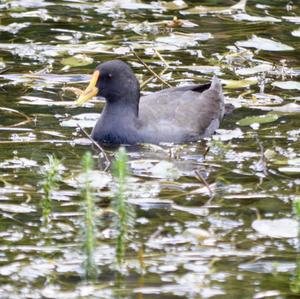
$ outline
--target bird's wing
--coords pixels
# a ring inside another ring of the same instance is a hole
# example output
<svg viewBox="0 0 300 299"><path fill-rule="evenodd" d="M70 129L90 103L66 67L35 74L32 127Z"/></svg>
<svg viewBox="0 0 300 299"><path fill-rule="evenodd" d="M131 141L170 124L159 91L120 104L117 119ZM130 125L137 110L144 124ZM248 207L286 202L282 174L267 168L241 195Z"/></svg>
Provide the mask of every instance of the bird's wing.
<svg viewBox="0 0 300 299"><path fill-rule="evenodd" d="M160 134L160 130L164 127L164 135L174 135L199 136L209 136L218 128L220 121L224 113L224 104L221 84L217 78L213 78L212 83L201 85L186 86L167 89L142 97L140 101L139 118L144 121L145 126L150 126Z"/></svg>

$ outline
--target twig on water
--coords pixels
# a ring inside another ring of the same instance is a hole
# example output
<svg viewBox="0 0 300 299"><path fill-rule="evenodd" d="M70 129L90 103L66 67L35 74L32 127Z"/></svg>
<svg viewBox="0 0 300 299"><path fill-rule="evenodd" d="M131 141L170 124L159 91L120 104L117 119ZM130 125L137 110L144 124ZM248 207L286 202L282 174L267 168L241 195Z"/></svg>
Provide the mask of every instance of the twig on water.
<svg viewBox="0 0 300 299"><path fill-rule="evenodd" d="M137 54L133 49L132 52L139 61L141 63L142 63L145 68L154 76L164 84L168 86L169 87L173 87L170 84L163 79L147 65ZM142 86L144 86L143 84Z"/></svg>
<svg viewBox="0 0 300 299"><path fill-rule="evenodd" d="M210 149L210 146L207 146L203 155L204 159L205 159Z"/></svg>
<svg viewBox="0 0 300 299"><path fill-rule="evenodd" d="M76 97L79 97L83 92L83 90L75 87L68 86L64 86L59 94L60 96L60 98L63 102L63 98L70 98L66 95L69 91L70 92L76 95Z"/></svg>
<svg viewBox="0 0 300 299"><path fill-rule="evenodd" d="M255 212L257 220L261 220L263 218L261 216L258 208L255 207L250 209L253 210Z"/></svg>
<svg viewBox="0 0 300 299"><path fill-rule="evenodd" d="M17 110L9 108L4 107L0 107L1 110L17 114L25 118L26 120L31 121L32 119L24 113L20 112Z"/></svg>
<svg viewBox="0 0 300 299"><path fill-rule="evenodd" d="M0 74L2 74L6 72L10 69L12 68L10 67L6 67L0 70Z"/></svg>
<svg viewBox="0 0 300 299"><path fill-rule="evenodd" d="M158 57L165 65L165 67L159 74L160 78L169 68L169 65L159 52L155 49L154 49L156 57L157 55ZM147 84L152 81L155 77L156 76L153 76L151 77L146 80L141 84L141 88L142 88ZM170 84L167 86L172 87Z"/></svg>
<svg viewBox="0 0 300 299"><path fill-rule="evenodd" d="M107 155L104 150L96 141L92 139L90 135L78 124L77 125L77 126L80 130L92 143L102 154L107 163L107 165L105 169L105 170L109 167L111 163Z"/></svg>
<svg viewBox="0 0 300 299"><path fill-rule="evenodd" d="M169 68L169 64L167 62L159 52L158 50L154 49L155 53L160 60L164 63L166 67L165 68L161 73L163 73Z"/></svg>
<svg viewBox="0 0 300 299"><path fill-rule="evenodd" d="M202 175L200 171L199 170L195 170L195 174L197 179L205 185L208 190L210 197L208 202L209 202L213 199L214 195L214 194L211 188L210 187L210 186Z"/></svg>
<svg viewBox="0 0 300 299"><path fill-rule="evenodd" d="M77 96L80 96L82 94L83 90L75 87L66 86L65 85L62 89L63 92L67 92L69 91L73 93Z"/></svg>
<svg viewBox="0 0 300 299"><path fill-rule="evenodd" d="M20 116L25 118L25 120L21 122L14 124L8 127L15 127L28 123L32 121L32 120L33 119L26 115L26 114L14 109L4 107L0 107L0 110L5 111L9 113L14 113Z"/></svg>

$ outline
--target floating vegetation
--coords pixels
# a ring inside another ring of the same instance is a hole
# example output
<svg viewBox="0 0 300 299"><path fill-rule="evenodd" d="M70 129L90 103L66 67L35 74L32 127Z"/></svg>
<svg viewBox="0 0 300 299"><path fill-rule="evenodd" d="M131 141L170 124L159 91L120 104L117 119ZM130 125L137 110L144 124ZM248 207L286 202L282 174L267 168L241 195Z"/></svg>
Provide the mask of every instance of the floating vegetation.
<svg viewBox="0 0 300 299"><path fill-rule="evenodd" d="M258 22L269 22L273 23L277 22L281 22L281 20L274 17L268 16L254 16L244 13L241 13L233 15L233 18L238 21Z"/></svg>
<svg viewBox="0 0 300 299"><path fill-rule="evenodd" d="M115 219L115 228L118 233L117 239L116 252L116 256L117 268L119 272L124 273L124 261L126 250L127 244L131 237L132 232L135 224L135 212L132 205L128 203L127 194L127 189L128 171L127 160L128 162L127 154L125 148L121 147L118 151L115 156L115 160L113 164L113 172L116 182L116 190L114 198L112 204L112 206L117 216Z"/></svg>
<svg viewBox="0 0 300 299"><path fill-rule="evenodd" d="M280 42L265 38L262 38L255 35L253 35L252 38L246 41L240 41L236 42L237 47L255 48L259 50L272 51L292 51L295 49L292 47L287 45Z"/></svg>
<svg viewBox="0 0 300 299"><path fill-rule="evenodd" d="M291 34L296 37L300 37L300 27L299 29L292 31Z"/></svg>
<svg viewBox="0 0 300 299"><path fill-rule="evenodd" d="M300 173L300 165L297 165L293 166L279 167L278 169L280 172L292 175L294 174L295 175L299 175Z"/></svg>
<svg viewBox="0 0 300 299"><path fill-rule="evenodd" d="M85 66L93 63L93 59L84 54L76 54L76 55L66 58L62 59L61 62L63 65L71 67Z"/></svg>
<svg viewBox="0 0 300 299"><path fill-rule="evenodd" d="M218 66L200 65L193 65L189 66L180 66L177 68L182 69L186 69L197 73L206 74L211 74L222 75L221 68Z"/></svg>
<svg viewBox="0 0 300 299"><path fill-rule="evenodd" d="M27 27L31 24L28 22L24 22L26 23L12 23L6 26L0 25L0 31L5 31L10 33L15 34L22 29Z"/></svg>
<svg viewBox="0 0 300 299"><path fill-rule="evenodd" d="M65 121L65 119L61 121L61 126L66 127L76 127L79 125L78 124L85 128L92 128L95 126L96 122L99 118L100 114L98 113L84 113L82 114L74 115L72 118L68 117Z"/></svg>
<svg viewBox="0 0 300 299"><path fill-rule="evenodd" d="M211 33L194 33L190 34L176 33L171 33L171 34L167 36L157 37L156 40L156 47L161 48L165 49L163 50L169 49L173 49L190 47L197 46L200 41L206 41L213 38L213 37Z"/></svg>
<svg viewBox="0 0 300 299"><path fill-rule="evenodd" d="M225 88L230 89L236 89L248 87L257 83L257 79L253 78L247 78L249 79L239 80L222 80L222 84L223 82L225 84Z"/></svg>
<svg viewBox="0 0 300 299"><path fill-rule="evenodd" d="M245 11L247 0L240 0L239 2L234 5L230 7L218 7L200 6L196 6L190 9L184 10L180 13L185 14L198 14L202 15L211 14L230 14L235 13L239 11Z"/></svg>
<svg viewBox="0 0 300 299"><path fill-rule="evenodd" d="M300 24L300 17L298 16L282 16L282 20L283 19L296 24Z"/></svg>
<svg viewBox="0 0 300 299"><path fill-rule="evenodd" d="M6 68L5 70L6 65L2 57L0 57L0 73L1 75L4 71L5 73Z"/></svg>
<svg viewBox="0 0 300 299"><path fill-rule="evenodd" d="M98 276L98 271L94 255L96 243L96 227L95 220L96 222L95 208L94 204L95 200L94 196L92 193L91 183L92 177L91 179L90 173L93 168L93 160L92 156L90 152L86 152L82 159L82 167L85 180L81 190L82 198L82 205L84 213L83 231L84 239L83 243L84 251L84 265L85 275L86 279L94 279Z"/></svg>
<svg viewBox="0 0 300 299"><path fill-rule="evenodd" d="M72 45L68 44L60 44L54 45L44 44L37 44L33 45L29 44L20 44L0 43L0 50L10 52L23 58L24 57L43 62L51 62L50 58L59 56L63 56L67 53L78 54L87 53L85 54L94 53L108 53L106 52L112 53L111 46L107 46L101 43L97 42L91 42L89 43Z"/></svg>
<svg viewBox="0 0 300 299"><path fill-rule="evenodd" d="M253 67L247 68L241 68L236 70L236 74L239 75L245 76L249 75L253 75L258 73L262 73L270 71L274 68L273 67L271 64L266 64L262 63L262 64L257 65Z"/></svg>
<svg viewBox="0 0 300 299"><path fill-rule="evenodd" d="M300 111L300 105L295 103L290 103L280 106L262 106L264 105L251 106L254 108L266 111L273 111L285 114L288 113L299 113Z"/></svg>
<svg viewBox="0 0 300 299"><path fill-rule="evenodd" d="M298 235L298 223L296 220L292 219L284 218L280 218L282 219L277 219L271 220L267 219L259 220L261 219L255 220L252 224L252 228L262 235L267 236L274 238L296 238Z"/></svg>
<svg viewBox="0 0 300 299"><path fill-rule="evenodd" d="M283 89L290 90L294 89L295 90L300 90L300 82L292 81L284 81L282 82L276 81L272 83L272 87L273 86Z"/></svg>
<svg viewBox="0 0 300 299"><path fill-rule="evenodd" d="M274 122L277 120L278 120L279 116L277 114L273 113L268 113L268 114L257 116L253 116L244 118L238 121L237 124L241 126L250 126L254 124L262 124Z"/></svg>
<svg viewBox="0 0 300 299"><path fill-rule="evenodd" d="M185 20L175 17L171 20L167 21L153 22L145 21L141 23L129 23L125 21L121 21L121 22L116 21L115 20L114 25L121 28L134 31L137 34L142 35L146 33L154 34L156 35L160 33L166 33L171 32L173 28L181 27L186 28L188 28L197 27L198 25L188 20Z"/></svg>
<svg viewBox="0 0 300 299"><path fill-rule="evenodd" d="M243 133L240 128L237 128L233 130L229 130L219 129L215 132L218 133L212 136L213 140L218 140L227 141L236 138L241 138L244 136Z"/></svg>

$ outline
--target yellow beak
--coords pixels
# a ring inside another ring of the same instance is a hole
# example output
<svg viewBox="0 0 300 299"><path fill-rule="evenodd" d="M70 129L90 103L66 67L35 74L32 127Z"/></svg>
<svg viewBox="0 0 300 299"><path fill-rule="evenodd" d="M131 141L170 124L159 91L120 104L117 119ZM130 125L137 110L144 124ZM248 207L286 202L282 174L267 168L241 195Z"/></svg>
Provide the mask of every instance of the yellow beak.
<svg viewBox="0 0 300 299"><path fill-rule="evenodd" d="M100 73L97 69L93 74L90 82L88 86L79 97L76 101L75 104L80 105L82 105L98 94L99 90L96 86L98 80L100 76Z"/></svg>

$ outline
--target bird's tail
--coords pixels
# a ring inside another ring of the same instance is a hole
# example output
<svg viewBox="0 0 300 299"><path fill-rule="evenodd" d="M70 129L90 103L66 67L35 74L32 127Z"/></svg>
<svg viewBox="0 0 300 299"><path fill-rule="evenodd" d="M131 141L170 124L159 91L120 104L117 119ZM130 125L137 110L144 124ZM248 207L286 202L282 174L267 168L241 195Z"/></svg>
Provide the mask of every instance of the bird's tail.
<svg viewBox="0 0 300 299"><path fill-rule="evenodd" d="M222 93L222 87L221 80L215 75L214 75L211 82L211 86L210 89L212 89Z"/></svg>

